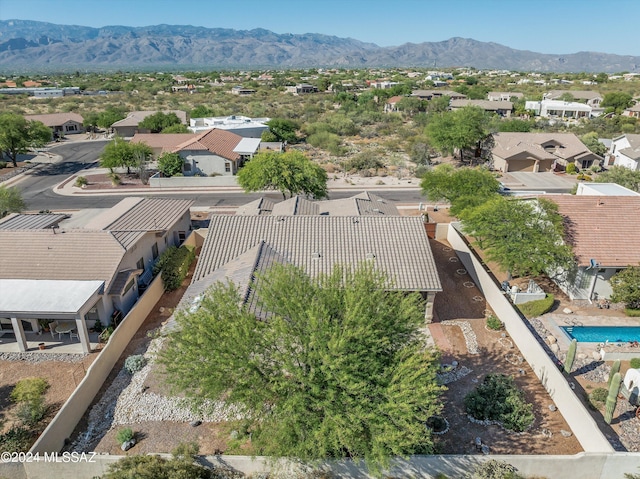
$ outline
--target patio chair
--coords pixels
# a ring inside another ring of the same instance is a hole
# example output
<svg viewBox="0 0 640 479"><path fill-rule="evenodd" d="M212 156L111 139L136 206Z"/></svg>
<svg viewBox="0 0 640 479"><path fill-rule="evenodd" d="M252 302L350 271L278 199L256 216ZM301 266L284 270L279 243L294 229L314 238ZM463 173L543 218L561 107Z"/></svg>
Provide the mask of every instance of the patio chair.
<svg viewBox="0 0 640 479"><path fill-rule="evenodd" d="M79 341L79 333L77 331L73 330L72 329L69 333L70 335L70 339L71 341L74 337L78 339Z"/></svg>
<svg viewBox="0 0 640 479"><path fill-rule="evenodd" d="M56 327L58 326L58 322L56 321L54 321L49 324L49 326L51 335L54 340L55 338L55 334L57 334L55 331Z"/></svg>

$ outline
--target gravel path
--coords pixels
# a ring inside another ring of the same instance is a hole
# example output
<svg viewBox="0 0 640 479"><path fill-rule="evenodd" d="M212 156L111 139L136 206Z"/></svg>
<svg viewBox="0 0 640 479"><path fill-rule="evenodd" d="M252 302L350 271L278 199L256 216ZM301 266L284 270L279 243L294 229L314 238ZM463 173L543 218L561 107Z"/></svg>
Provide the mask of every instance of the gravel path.
<svg viewBox="0 0 640 479"><path fill-rule="evenodd" d="M147 392L143 386L144 382L154 365L154 360L165 339L161 337L151 340L148 350L144 355L148 363L132 376L123 367L102 398L90 409L88 427L80 434L69 450L78 452L92 451L103 436L110 430L120 426L136 424L151 421L170 421L186 423L196 421L215 423L241 417L238 410L221 402L205 403L201 409L206 412L196 413L185 398L164 396L154 393Z"/></svg>

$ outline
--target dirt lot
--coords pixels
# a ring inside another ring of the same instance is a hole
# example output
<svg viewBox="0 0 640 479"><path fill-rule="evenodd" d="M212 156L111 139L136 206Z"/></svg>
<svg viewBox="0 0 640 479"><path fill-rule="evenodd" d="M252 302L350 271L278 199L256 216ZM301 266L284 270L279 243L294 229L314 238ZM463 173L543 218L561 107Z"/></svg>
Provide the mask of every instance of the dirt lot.
<svg viewBox="0 0 640 479"><path fill-rule="evenodd" d="M83 378L88 368L99 353L94 351L79 362L45 361L34 363L23 361L12 361L4 360L0 361L0 432L4 433L19 422L15 417L15 406L10 399L10 394L17 382L22 379L29 377L40 377L47 380L49 387L45 395L45 404L49 407L47 416L33 433L41 433L48 423L55 415Z"/></svg>

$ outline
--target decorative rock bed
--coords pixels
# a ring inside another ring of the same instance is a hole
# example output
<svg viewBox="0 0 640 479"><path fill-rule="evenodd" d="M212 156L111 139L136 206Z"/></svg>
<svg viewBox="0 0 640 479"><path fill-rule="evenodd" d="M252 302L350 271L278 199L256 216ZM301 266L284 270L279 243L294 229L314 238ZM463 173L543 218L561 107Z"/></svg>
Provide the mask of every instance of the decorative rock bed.
<svg viewBox="0 0 640 479"><path fill-rule="evenodd" d="M89 355L82 353L77 354L69 353L49 353L23 352L12 352L10 353L0 353L0 360L7 361L23 361L27 363L38 363L48 361L55 361L71 363L80 362Z"/></svg>
<svg viewBox="0 0 640 479"><path fill-rule="evenodd" d="M94 449L97 442L111 429L120 425L126 425L150 421L169 421L194 423L195 421L210 422L218 422L242 417L240 411L236 408L220 402L205 404L202 409L206 413L195 415L184 398L162 396L154 393L147 392L143 385L146 378L153 366L155 356L162 346L163 338L156 338L151 341L145 356L147 363L143 368L132 376L122 368L111 385L96 404L90 410L87 428L71 446L71 451L81 452Z"/></svg>
<svg viewBox="0 0 640 479"><path fill-rule="evenodd" d="M462 366L448 371L437 373L438 384L445 385L454 382L466 376L472 372L472 370L464 366Z"/></svg>
<svg viewBox="0 0 640 479"><path fill-rule="evenodd" d="M458 326L461 328L465 341L469 354L479 354L477 338L469 322L460 320L444 320L441 324Z"/></svg>

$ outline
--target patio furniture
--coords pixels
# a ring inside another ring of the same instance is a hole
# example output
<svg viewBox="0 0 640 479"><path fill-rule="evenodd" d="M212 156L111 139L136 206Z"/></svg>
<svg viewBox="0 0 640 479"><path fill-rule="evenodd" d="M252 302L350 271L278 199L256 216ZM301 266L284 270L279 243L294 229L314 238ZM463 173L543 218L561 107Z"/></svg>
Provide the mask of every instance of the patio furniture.
<svg viewBox="0 0 640 479"><path fill-rule="evenodd" d="M70 336L70 340L72 340L74 337L78 339L79 341L79 336L78 332L74 331L76 330L74 329L69 332Z"/></svg>
<svg viewBox="0 0 640 479"><path fill-rule="evenodd" d="M76 327L75 322L69 321L65 322L60 322L56 328L55 327L55 332L59 334L59 339L62 339L62 335L68 333L70 333L70 338L71 336L71 332L75 330Z"/></svg>
<svg viewBox="0 0 640 479"><path fill-rule="evenodd" d="M54 321L49 324L49 326L51 335L53 339L55 339L56 329L58 325L58 321Z"/></svg>

